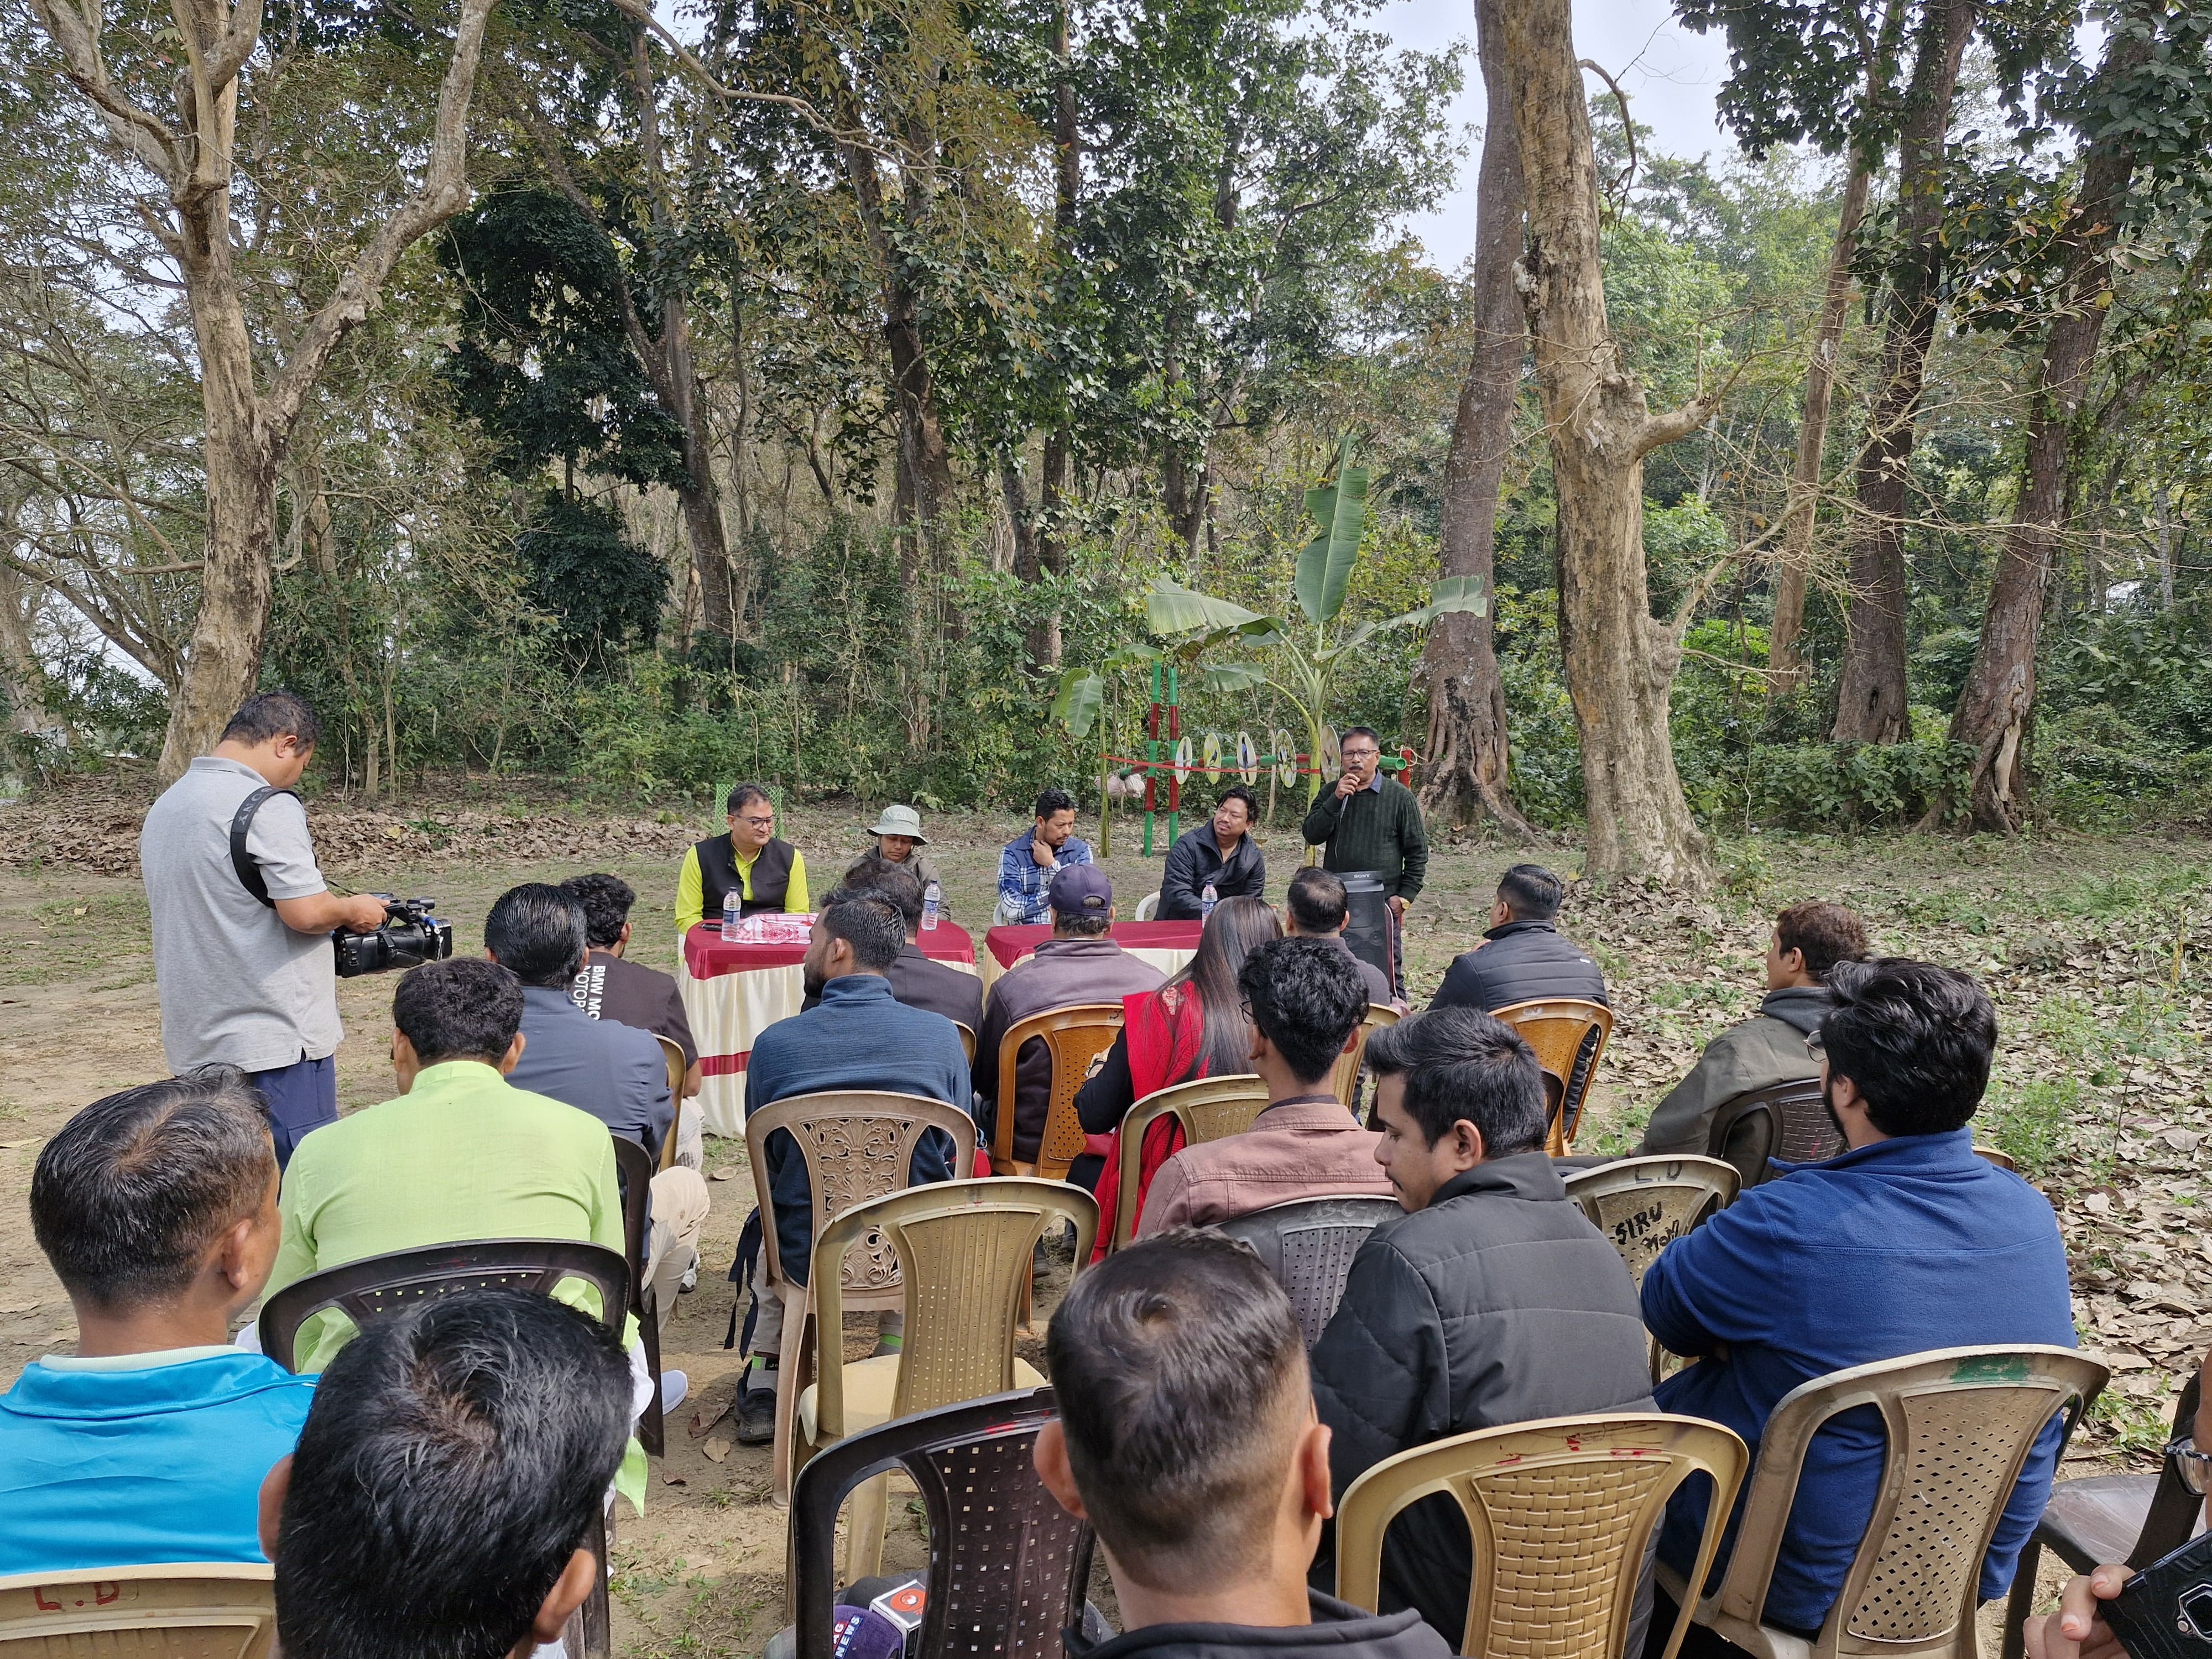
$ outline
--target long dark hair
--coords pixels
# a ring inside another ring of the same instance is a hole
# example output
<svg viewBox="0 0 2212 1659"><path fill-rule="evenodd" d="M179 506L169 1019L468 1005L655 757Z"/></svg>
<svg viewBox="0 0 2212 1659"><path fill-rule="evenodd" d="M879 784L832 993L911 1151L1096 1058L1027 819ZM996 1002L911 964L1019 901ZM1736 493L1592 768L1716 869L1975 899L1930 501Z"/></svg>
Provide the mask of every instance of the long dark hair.
<svg viewBox="0 0 2212 1659"><path fill-rule="evenodd" d="M1274 909L1258 896L1237 896L1220 902L1206 921L1197 949L1189 963L1166 982L1168 987L1195 994L1202 1023L1202 1036L1188 1065L1170 1081L1241 1073L1249 1070L1250 1039L1237 981L1245 957L1261 944L1282 936L1281 924Z"/></svg>

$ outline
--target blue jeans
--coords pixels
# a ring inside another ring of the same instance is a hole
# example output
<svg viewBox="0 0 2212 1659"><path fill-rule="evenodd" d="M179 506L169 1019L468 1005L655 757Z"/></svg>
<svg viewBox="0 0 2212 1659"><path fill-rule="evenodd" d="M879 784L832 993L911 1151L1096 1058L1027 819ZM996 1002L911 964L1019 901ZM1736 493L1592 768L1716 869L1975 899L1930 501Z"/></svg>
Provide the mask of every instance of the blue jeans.
<svg viewBox="0 0 2212 1659"><path fill-rule="evenodd" d="M247 1073L247 1080L261 1092L268 1107L279 1170L286 1167L295 1146L310 1131L337 1120L334 1055L315 1060L304 1058L281 1068Z"/></svg>

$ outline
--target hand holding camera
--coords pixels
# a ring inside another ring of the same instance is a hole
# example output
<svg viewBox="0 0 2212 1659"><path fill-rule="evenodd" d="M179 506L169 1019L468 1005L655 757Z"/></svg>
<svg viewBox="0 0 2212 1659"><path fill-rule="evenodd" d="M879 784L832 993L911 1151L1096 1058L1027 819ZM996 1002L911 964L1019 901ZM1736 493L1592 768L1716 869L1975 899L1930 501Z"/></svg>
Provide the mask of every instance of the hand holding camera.
<svg viewBox="0 0 2212 1659"><path fill-rule="evenodd" d="M356 895L351 902L363 906L363 915L373 905L375 918L368 928L357 930L353 916L331 933L337 977L352 977L416 966L423 963L447 959L453 955L453 925L434 915L436 900L428 898L398 899L386 894Z"/></svg>

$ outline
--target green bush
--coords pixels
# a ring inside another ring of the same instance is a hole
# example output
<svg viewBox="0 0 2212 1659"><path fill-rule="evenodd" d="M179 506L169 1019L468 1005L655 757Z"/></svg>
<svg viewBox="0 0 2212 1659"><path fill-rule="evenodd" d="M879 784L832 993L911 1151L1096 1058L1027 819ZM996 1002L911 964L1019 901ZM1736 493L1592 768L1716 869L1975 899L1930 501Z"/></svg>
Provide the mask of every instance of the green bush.
<svg viewBox="0 0 2212 1659"><path fill-rule="evenodd" d="M1753 821L1776 827L1810 830L1849 830L1917 823L1942 793L1963 800L1973 754L1970 746L1938 740L1917 739L1893 745L1759 745L1750 750L1745 785Z"/></svg>

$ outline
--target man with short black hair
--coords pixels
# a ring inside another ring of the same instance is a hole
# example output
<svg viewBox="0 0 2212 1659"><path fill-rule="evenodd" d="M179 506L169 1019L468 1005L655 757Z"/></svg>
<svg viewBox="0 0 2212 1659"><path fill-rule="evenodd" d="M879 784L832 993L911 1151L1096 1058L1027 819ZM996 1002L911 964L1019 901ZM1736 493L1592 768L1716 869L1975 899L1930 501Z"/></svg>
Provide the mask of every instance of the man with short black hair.
<svg viewBox="0 0 2212 1659"><path fill-rule="evenodd" d="M965 1027L972 1034L981 1030L983 1014L983 993L979 975L947 963L933 960L918 945L925 899L922 885L914 872L900 865L884 862L872 853L857 860L847 872L845 884L848 890L878 892L899 911L907 939L886 972L893 996L901 1004L937 1013ZM817 1005L811 996L802 1006L803 1010Z"/></svg>
<svg viewBox="0 0 2212 1659"><path fill-rule="evenodd" d="M1265 859L1250 832L1258 813L1257 799L1250 788L1238 782L1222 790L1211 818L1180 836L1167 854L1156 920L1202 920L1206 914L1205 889L1212 887L1216 902L1235 896L1263 897L1266 878Z"/></svg>
<svg viewBox="0 0 2212 1659"><path fill-rule="evenodd" d="M611 872L569 878L559 886L582 907L586 921L587 958L571 987L571 999L592 1018L610 1020L666 1038L680 1048L687 1067L683 1092L686 1098L697 1095L702 1084L698 1054L676 979L630 959L625 954L634 930L629 915L637 896L629 884ZM699 1134L696 1127L689 1133L695 1149Z"/></svg>
<svg viewBox="0 0 2212 1659"><path fill-rule="evenodd" d="M1848 1150L1752 1188L1698 1229L1670 1243L1646 1272L1641 1291L1645 1323L1667 1350L1698 1360L1658 1386L1662 1408L1717 1421L1741 1434L1755 1454L1770 1413L1790 1390L1834 1370L1937 1348L2015 1344L2075 1345L2064 1247L2049 1203L2023 1181L1974 1154L1970 1124L1987 1085L1997 1030L1991 1002L1971 976L1932 964L1888 957L1830 969L1821 1088ZM1818 1631L1838 1594L1875 1504L1886 1443L1879 1414L1856 1411L1831 1421L1810 1442L1760 1619L1801 1635ZM1980 1598L2001 1597L2048 1497L2060 1438L2054 1421L2027 1458L1979 1568ZM1703 1486L1671 1503L1660 1549L1668 1565L1687 1571L1705 1513ZM1713 1570L1723 1571L1735 1540L1729 1536Z"/></svg>
<svg viewBox="0 0 2212 1659"><path fill-rule="evenodd" d="M1137 1231L1140 1237L1177 1227L1208 1225L1303 1197L1390 1191L1376 1164L1377 1135L1359 1126L1334 1091L1332 1073L1355 1038L1368 1008L1366 992L1348 955L1323 940L1278 939L1263 942L1248 956L1237 975L1251 1026L1250 1066L1267 1087L1268 1103L1245 1133L1184 1147L1162 1164L1146 1194Z"/></svg>
<svg viewBox="0 0 2212 1659"><path fill-rule="evenodd" d="M258 1562L254 1497L267 1470L290 1450L309 1408L313 1382L229 1346L229 1324L260 1296L278 1244L277 1170L264 1104L235 1069L213 1067L105 1097L72 1116L39 1152L28 1196L33 1231L70 1299L78 1332L74 1353L34 1357L0 1401L0 1576L177 1562Z"/></svg>
<svg viewBox="0 0 2212 1659"><path fill-rule="evenodd" d="M196 758L147 813L138 846L149 905L165 1057L176 1074L216 1063L241 1068L267 1102L280 1170L301 1137L337 1117L334 1053L343 1035L336 999L333 929L372 933L386 921L384 902L369 895L331 894L317 865L303 805L294 792L313 754L319 728L309 705L291 692L270 691L250 696L231 719L213 753Z"/></svg>
<svg viewBox="0 0 2212 1659"><path fill-rule="evenodd" d="M1370 1003L1400 1006L1394 990L1381 969L1353 954L1343 937L1350 920L1348 896L1343 880L1334 872L1316 865L1300 868L1287 885L1284 914L1287 936L1317 938L1334 942L1352 961L1366 988Z"/></svg>
<svg viewBox="0 0 2212 1659"><path fill-rule="evenodd" d="M529 1659L591 1595L602 1570L588 1543L629 1435L632 1377L621 1347L602 1325L541 1296L483 1289L427 1299L372 1324L325 1373L295 1454L271 1472L262 1498L262 1534L274 1563L278 1650L289 1659Z"/></svg>
<svg viewBox="0 0 2212 1659"><path fill-rule="evenodd" d="M766 912L806 913L811 908L805 859L794 844L775 836L775 808L768 787L755 781L735 785L726 798L726 833L698 842L687 851L679 867L676 909L679 940L702 920L720 924L727 892L738 890L741 916Z"/></svg>
<svg viewBox="0 0 2212 1659"><path fill-rule="evenodd" d="M1057 870L1094 862L1089 845L1073 834L1076 813L1074 799L1065 790L1052 787L1040 793L1035 804L1035 824L1003 847L997 881L998 902L994 921L999 926L1034 925L1046 921L1050 915L1048 887Z"/></svg>
<svg viewBox="0 0 2212 1659"><path fill-rule="evenodd" d="M1651 1409L1648 1348L1632 1280L1620 1255L1569 1198L1544 1148L1547 1103L1541 1073L1525 1040L1495 1018L1468 1009L1447 1009L1410 1017L1370 1037L1365 1065L1377 1080L1378 1159L1407 1215L1375 1229L1356 1255L1338 1310L1313 1351L1314 1389L1321 1418L1334 1432L1330 1457L1338 1493L1382 1460L1454 1435L1551 1417ZM1393 1528L1383 1556L1383 1607L1412 1606L1455 1644L1464 1626L1472 1547L1462 1511L1449 1500L1425 1500Z"/></svg>
<svg viewBox="0 0 2212 1659"><path fill-rule="evenodd" d="M1489 1013L1518 1002L1547 998L1577 999L1610 1006L1603 974L1586 951L1559 933L1554 923L1565 894L1565 884L1550 871L1529 863L1510 867L1500 878L1491 915L1491 926L1480 943L1453 961L1431 1006L1433 1011L1457 1006Z"/></svg>
<svg viewBox="0 0 2212 1659"><path fill-rule="evenodd" d="M1040 1479L1064 1509L1091 1523L1103 1550L1126 1633L1103 1644L1068 1635L1069 1659L1207 1659L1326 1650L1346 1659L1445 1659L1454 1650L1409 1610L1373 1614L1307 1588L1304 1573L1332 1511L1328 1430L1316 1420L1301 1334L1288 1299L1250 1251L1215 1233L1179 1231L1133 1244L1077 1277L1052 1316L1045 1346L1059 1413L1040 1431L1033 1455Z"/></svg>

